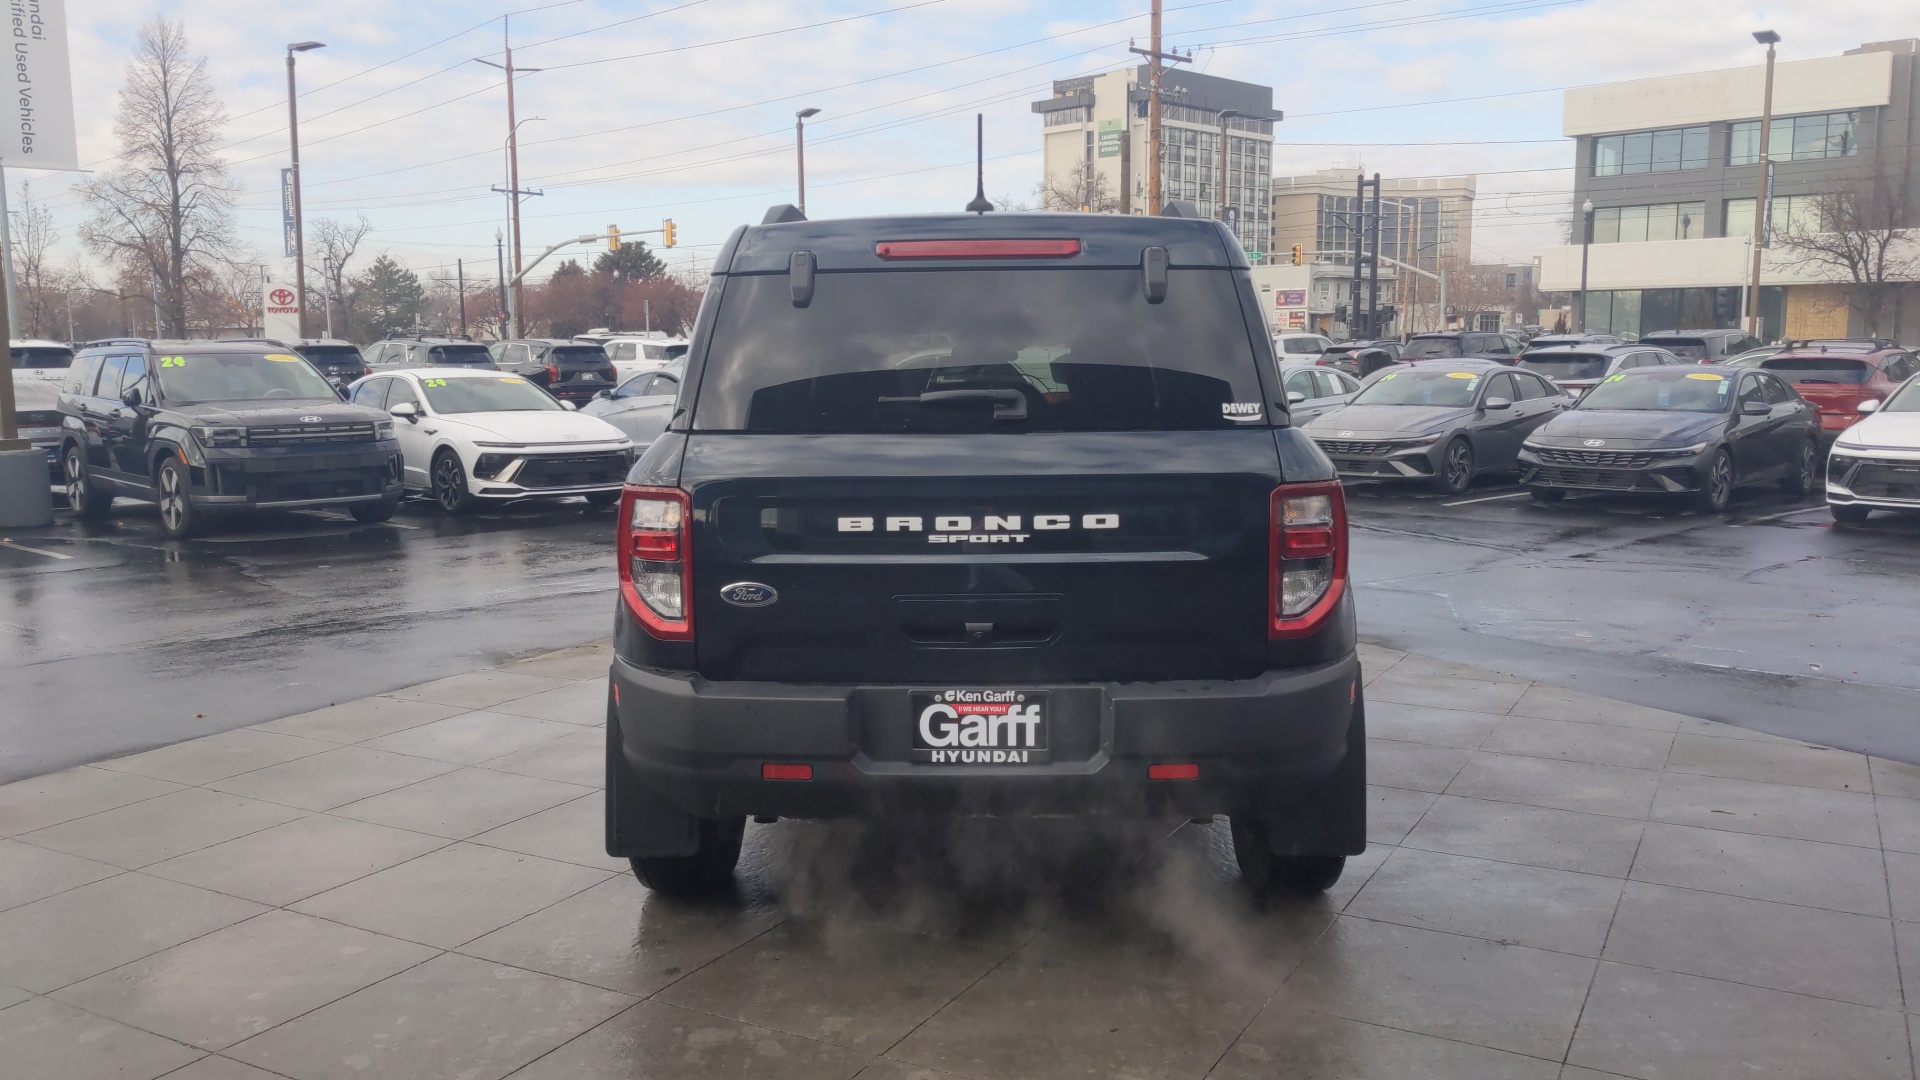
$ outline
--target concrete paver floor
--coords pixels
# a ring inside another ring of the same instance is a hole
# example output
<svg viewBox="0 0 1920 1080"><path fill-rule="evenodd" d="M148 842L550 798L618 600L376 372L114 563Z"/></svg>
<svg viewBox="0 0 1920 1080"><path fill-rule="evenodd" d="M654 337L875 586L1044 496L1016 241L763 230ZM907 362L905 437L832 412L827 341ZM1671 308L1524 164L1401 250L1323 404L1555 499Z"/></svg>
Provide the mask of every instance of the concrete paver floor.
<svg viewBox="0 0 1920 1080"><path fill-rule="evenodd" d="M1372 847L1325 898L1258 906L1238 887L1224 826L969 822L917 832L795 822L750 826L736 894L701 904L654 898L600 848L605 646L586 646L0 788L0 1073L40 1079L106 1076L179 1080L674 1077L1044 1080L1087 1077L1567 1079L1914 1078L1912 1008L1920 1008L1920 770L1396 652L1367 648Z"/></svg>

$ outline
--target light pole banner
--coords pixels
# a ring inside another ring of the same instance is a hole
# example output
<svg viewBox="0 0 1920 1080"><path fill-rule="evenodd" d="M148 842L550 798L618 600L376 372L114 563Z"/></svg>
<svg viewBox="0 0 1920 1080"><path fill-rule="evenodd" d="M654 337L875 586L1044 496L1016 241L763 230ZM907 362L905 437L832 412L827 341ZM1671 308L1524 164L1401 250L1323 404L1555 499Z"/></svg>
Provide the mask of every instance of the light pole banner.
<svg viewBox="0 0 1920 1080"><path fill-rule="evenodd" d="M286 342L294 342L300 340L300 309L294 284L268 281L263 286L263 337Z"/></svg>
<svg viewBox="0 0 1920 1080"><path fill-rule="evenodd" d="M281 169L281 176L283 215L283 233L285 254L287 258L297 258L296 233L294 209L292 169Z"/></svg>
<svg viewBox="0 0 1920 1080"><path fill-rule="evenodd" d="M8 0L10 111L8 129L0 146L0 163L9 168L79 171L64 5L62 0Z"/></svg>

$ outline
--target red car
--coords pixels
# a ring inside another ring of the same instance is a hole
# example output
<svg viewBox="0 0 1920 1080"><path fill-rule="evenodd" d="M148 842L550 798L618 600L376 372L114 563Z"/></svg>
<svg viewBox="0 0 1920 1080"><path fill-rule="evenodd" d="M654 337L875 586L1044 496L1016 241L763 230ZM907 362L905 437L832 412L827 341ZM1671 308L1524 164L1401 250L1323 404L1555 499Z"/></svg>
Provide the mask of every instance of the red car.
<svg viewBox="0 0 1920 1080"><path fill-rule="evenodd" d="M1920 372L1920 358L1912 351L1885 341L1852 341L1794 342L1781 352L1740 364L1767 370L1792 383L1799 394L1820 409L1822 439L1829 442L1862 418L1857 408L1865 400L1883 401L1912 375Z"/></svg>

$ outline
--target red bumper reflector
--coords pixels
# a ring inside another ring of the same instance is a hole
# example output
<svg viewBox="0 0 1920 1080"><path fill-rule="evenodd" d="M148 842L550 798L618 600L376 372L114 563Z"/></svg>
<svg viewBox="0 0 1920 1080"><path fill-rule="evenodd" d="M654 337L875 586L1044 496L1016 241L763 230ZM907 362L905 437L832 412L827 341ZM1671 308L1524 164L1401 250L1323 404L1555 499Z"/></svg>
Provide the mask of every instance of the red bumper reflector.
<svg viewBox="0 0 1920 1080"><path fill-rule="evenodd" d="M875 254L884 259L1012 258L1017 257L1062 258L1079 255L1081 247L1079 239L981 239L977 240L909 240L876 242Z"/></svg>
<svg viewBox="0 0 1920 1080"><path fill-rule="evenodd" d="M813 766L806 764L777 764L769 763L762 766L762 778L768 780L788 780L807 781L813 778Z"/></svg>
<svg viewBox="0 0 1920 1080"><path fill-rule="evenodd" d="M1149 779L1154 780L1197 780L1199 775L1199 765L1191 763L1182 764L1154 764L1149 766Z"/></svg>

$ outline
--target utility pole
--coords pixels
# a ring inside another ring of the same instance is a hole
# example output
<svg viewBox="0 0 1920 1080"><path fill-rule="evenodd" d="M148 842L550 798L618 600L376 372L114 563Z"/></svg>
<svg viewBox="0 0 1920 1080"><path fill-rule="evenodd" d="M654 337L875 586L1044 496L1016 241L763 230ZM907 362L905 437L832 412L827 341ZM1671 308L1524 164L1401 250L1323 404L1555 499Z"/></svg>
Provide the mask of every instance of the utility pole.
<svg viewBox="0 0 1920 1080"><path fill-rule="evenodd" d="M1151 215L1161 215L1164 204L1162 193L1162 130L1161 103L1162 65L1164 61L1191 62L1191 56L1162 52L1162 0L1151 0L1150 33L1150 48L1145 50L1130 46L1130 52L1149 57L1148 129L1149 157L1148 171L1147 212Z"/></svg>
<svg viewBox="0 0 1920 1080"><path fill-rule="evenodd" d="M1227 217L1227 206L1228 188L1227 179L1229 159L1228 149L1230 121L1242 115L1237 109L1223 109L1218 116L1220 131L1219 162L1216 174L1217 186L1217 218L1224 221Z"/></svg>
<svg viewBox="0 0 1920 1080"><path fill-rule="evenodd" d="M501 330L504 335L507 296L504 255L503 250L503 235L500 229L496 229L496 252L498 272Z"/></svg>
<svg viewBox="0 0 1920 1080"><path fill-rule="evenodd" d="M1367 323L1369 338L1378 338L1381 329L1378 314L1381 217L1381 191L1380 176L1376 171L1371 182L1372 198L1370 219L1371 239L1370 247L1372 255L1369 261L1369 291Z"/></svg>
<svg viewBox="0 0 1920 1080"><path fill-rule="evenodd" d="M813 106L796 111L796 150L798 210L804 215L806 210L805 172L804 157L804 123L806 119L818 114L821 110Z"/></svg>
<svg viewBox="0 0 1920 1080"><path fill-rule="evenodd" d="M507 112L509 131L507 140L508 162L508 195L510 202L514 276L512 280L511 336L518 337L521 332L523 258L520 205L523 193L519 186L517 148L517 129L515 97L515 83L516 69L513 64L508 17L503 16L503 63L498 63L475 57L478 62L501 69L505 76ZM544 70L537 68L520 68L519 73L530 73Z"/></svg>
<svg viewBox="0 0 1920 1080"><path fill-rule="evenodd" d="M1348 217L1352 238L1352 277L1350 288L1348 329L1351 337L1360 340L1368 339L1370 335L1362 324L1361 307L1361 287L1364 270L1365 192L1365 178L1362 174L1357 177L1355 197Z"/></svg>
<svg viewBox="0 0 1920 1080"><path fill-rule="evenodd" d="M294 236L294 252L298 334L303 340L309 336L305 281L304 242L299 151L297 128L296 53L324 47L324 43L313 41L288 44L286 56L291 164L290 172Z"/></svg>
<svg viewBox="0 0 1920 1080"><path fill-rule="evenodd" d="M456 259L457 273L457 285L459 300L459 336L463 339L467 337L467 317L463 259Z"/></svg>
<svg viewBox="0 0 1920 1080"><path fill-rule="evenodd" d="M1756 192L1756 204L1749 299L1746 324L1748 335L1758 338L1759 334L1760 281L1764 248L1769 238L1771 199L1773 191L1773 171L1769 156L1769 142L1772 114L1775 55L1775 45L1782 39L1775 31L1765 30L1753 33L1754 40L1767 46L1762 115L1759 131L1758 163L1760 171L1760 190Z"/></svg>

